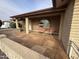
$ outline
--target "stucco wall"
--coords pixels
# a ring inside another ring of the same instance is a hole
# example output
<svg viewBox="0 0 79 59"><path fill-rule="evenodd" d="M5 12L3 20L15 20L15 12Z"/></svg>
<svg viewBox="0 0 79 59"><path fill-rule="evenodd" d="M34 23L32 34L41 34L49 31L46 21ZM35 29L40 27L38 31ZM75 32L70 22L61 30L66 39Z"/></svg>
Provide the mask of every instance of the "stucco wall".
<svg viewBox="0 0 79 59"><path fill-rule="evenodd" d="M33 30L38 30L39 25L40 21L40 19L38 18L34 18L36 19L31 19L32 27Z"/></svg>
<svg viewBox="0 0 79 59"><path fill-rule="evenodd" d="M58 17L49 17L45 18L45 19L49 20L50 24L50 28L53 30L51 30L52 32L55 31L58 33L59 31L60 20L60 16L56 16ZM34 30L39 30L39 24L40 22L43 18L36 18L31 20L32 24L33 31Z"/></svg>
<svg viewBox="0 0 79 59"><path fill-rule="evenodd" d="M53 16L55 17L51 17L50 20L50 26L52 29L53 31L53 29L58 33L59 32L60 20L60 16Z"/></svg>
<svg viewBox="0 0 79 59"><path fill-rule="evenodd" d="M61 30L62 34L61 35L61 39L65 48L66 52L67 51L68 43L70 39L69 40L70 36L70 33L72 20L73 14L74 5L74 1L72 0L69 4L65 12L62 16L63 16L63 19L61 20L62 22L61 28L63 28Z"/></svg>

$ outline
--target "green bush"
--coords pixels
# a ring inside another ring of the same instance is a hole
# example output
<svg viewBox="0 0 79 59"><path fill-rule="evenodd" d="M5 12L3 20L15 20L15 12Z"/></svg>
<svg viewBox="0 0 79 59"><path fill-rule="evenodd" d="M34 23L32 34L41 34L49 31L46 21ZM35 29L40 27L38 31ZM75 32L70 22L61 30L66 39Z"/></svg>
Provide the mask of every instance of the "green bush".
<svg viewBox="0 0 79 59"><path fill-rule="evenodd" d="M12 22L10 24L11 29L12 28L16 28L16 23Z"/></svg>

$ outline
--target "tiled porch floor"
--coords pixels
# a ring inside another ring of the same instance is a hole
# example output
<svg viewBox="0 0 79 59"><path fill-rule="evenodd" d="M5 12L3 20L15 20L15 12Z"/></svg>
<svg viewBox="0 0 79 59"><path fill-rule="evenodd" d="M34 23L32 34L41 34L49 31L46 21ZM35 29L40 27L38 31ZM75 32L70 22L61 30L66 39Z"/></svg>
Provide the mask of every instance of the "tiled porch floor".
<svg viewBox="0 0 79 59"><path fill-rule="evenodd" d="M54 36L42 33L39 33L33 32L27 35L23 32L18 32L14 30L12 31L7 30L9 31L1 31L0 33L2 34L6 34L8 37L9 38L12 40L13 40L31 49L37 51L37 52L46 56L50 58L51 59L68 59L66 54L64 50L60 45L58 41L54 38Z"/></svg>

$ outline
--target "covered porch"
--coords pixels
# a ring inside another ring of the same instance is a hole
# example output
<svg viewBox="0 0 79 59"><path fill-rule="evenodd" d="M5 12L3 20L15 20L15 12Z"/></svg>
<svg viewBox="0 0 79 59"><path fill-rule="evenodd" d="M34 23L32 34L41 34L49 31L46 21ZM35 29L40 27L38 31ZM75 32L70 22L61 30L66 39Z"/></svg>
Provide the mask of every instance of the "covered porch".
<svg viewBox="0 0 79 59"><path fill-rule="evenodd" d="M63 14L66 8L64 7L65 8L61 7L63 8L50 8L42 10L40 10L32 12L19 15L14 16L10 17L13 18L16 22L16 29L19 29L23 31L21 31L16 33L15 36L16 36L21 39L17 40L17 39L13 40L16 41L26 46L27 47L28 47L33 50L38 52L39 53L44 55L50 58L51 59L66 59L68 58L65 51L64 50L63 46L60 41L59 41L61 36L61 30L62 26L61 28L62 22L61 22L63 19ZM19 23L23 25L21 26L20 28ZM58 39L59 39L59 40L55 40Z"/></svg>
<svg viewBox="0 0 79 59"><path fill-rule="evenodd" d="M60 28L61 30L61 26L62 14L64 13L65 9L65 7L63 8L47 8L49 9L40 10L32 12L19 15L13 16L10 18L14 18L12 19L16 21L16 29L20 29L22 31L26 32L26 34L28 34L32 32L36 32L49 34L54 35L58 38L56 39L60 39L59 36L59 35L61 31ZM20 23L21 25L22 26L19 25Z"/></svg>

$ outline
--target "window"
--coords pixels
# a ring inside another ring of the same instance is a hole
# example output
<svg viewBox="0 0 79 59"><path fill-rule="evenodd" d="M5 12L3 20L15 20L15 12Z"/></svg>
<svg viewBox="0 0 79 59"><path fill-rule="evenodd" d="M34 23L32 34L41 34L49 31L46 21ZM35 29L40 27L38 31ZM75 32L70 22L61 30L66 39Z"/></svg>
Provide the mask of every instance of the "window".
<svg viewBox="0 0 79 59"><path fill-rule="evenodd" d="M48 28L50 26L50 22L46 19L42 19L44 20L41 20L39 25L41 26L39 27Z"/></svg>

